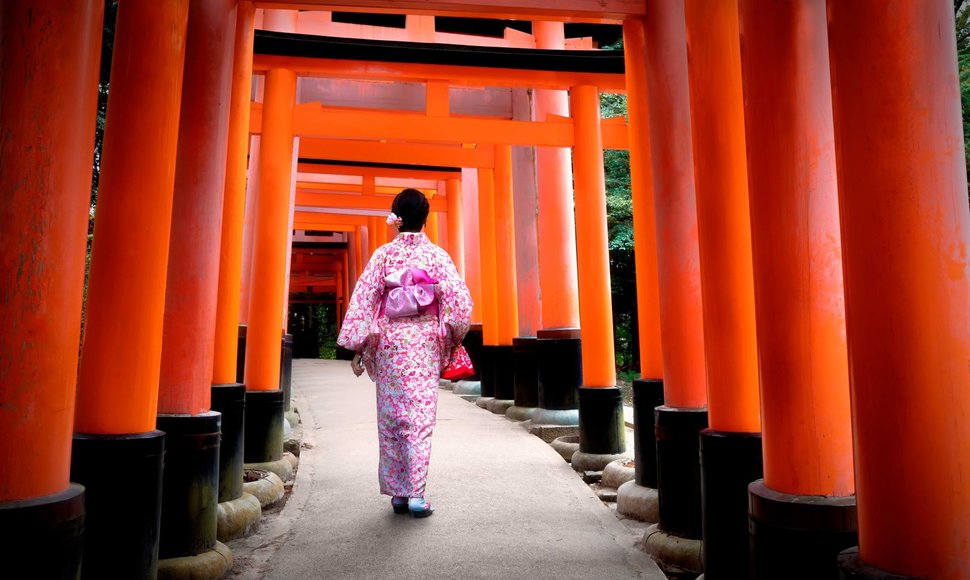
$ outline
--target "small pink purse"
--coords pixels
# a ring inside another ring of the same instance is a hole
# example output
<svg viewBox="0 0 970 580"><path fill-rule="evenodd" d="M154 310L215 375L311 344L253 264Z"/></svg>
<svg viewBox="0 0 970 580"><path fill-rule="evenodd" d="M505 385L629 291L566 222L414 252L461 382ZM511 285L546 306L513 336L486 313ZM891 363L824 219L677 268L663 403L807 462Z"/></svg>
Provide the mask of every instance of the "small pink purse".
<svg viewBox="0 0 970 580"><path fill-rule="evenodd" d="M441 377L447 380L456 381L470 377L474 375L474 369L470 358L466 350L463 346L459 346L453 349L453 350L447 366L442 373Z"/></svg>

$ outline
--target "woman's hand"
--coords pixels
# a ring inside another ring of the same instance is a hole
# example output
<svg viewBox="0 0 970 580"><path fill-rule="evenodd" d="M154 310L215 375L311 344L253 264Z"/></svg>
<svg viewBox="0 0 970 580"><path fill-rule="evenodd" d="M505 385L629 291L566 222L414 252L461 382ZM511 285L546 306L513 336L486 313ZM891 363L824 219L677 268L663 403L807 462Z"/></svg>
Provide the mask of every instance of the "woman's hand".
<svg viewBox="0 0 970 580"><path fill-rule="evenodd" d="M353 372L355 376L360 377L363 373L365 369L361 361L361 353L357 352L354 356L351 362L351 367Z"/></svg>

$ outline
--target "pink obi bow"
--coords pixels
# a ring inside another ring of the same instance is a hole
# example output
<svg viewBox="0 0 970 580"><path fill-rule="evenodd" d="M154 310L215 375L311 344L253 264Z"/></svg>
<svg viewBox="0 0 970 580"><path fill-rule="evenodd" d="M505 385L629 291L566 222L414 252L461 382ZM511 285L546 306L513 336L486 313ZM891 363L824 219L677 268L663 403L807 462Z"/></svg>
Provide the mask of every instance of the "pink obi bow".
<svg viewBox="0 0 970 580"><path fill-rule="evenodd" d="M386 290L381 309L381 314L386 314L388 318L398 318L437 312L437 306L434 286L438 281L431 278L425 270L418 268L404 268L385 277L384 282Z"/></svg>

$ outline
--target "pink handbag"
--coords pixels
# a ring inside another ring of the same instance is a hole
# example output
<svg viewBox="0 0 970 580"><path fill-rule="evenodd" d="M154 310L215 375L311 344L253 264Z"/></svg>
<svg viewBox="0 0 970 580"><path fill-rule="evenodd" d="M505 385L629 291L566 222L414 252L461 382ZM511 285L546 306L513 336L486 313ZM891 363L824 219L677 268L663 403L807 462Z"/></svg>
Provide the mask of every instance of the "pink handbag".
<svg viewBox="0 0 970 580"><path fill-rule="evenodd" d="M447 366L442 373L441 377L447 380L456 381L470 377L474 375L474 369L470 358L466 350L463 346L459 346L453 349L453 350Z"/></svg>

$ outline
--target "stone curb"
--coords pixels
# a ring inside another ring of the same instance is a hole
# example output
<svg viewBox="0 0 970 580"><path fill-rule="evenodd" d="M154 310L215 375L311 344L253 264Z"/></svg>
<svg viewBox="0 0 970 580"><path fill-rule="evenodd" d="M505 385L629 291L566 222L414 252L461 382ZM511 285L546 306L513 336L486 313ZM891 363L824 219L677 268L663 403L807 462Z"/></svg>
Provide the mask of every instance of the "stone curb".
<svg viewBox="0 0 970 580"><path fill-rule="evenodd" d="M179 557L159 560L157 580L215 580L223 577L232 566L233 562L232 551L224 544L217 541L213 549L194 556Z"/></svg>
<svg viewBox="0 0 970 580"><path fill-rule="evenodd" d="M217 539L224 542L250 535L257 530L262 511L259 500L252 494L244 492L239 498L217 504Z"/></svg>
<svg viewBox="0 0 970 580"><path fill-rule="evenodd" d="M635 468L631 467L627 467L623 465L628 459L619 459L608 464L604 467L601 482L603 486L617 489L625 483L635 478Z"/></svg>
<svg viewBox="0 0 970 580"><path fill-rule="evenodd" d="M285 491L283 482L275 473L263 470L254 470L265 474L265 476L256 481L243 483L244 492L255 496L259 502L262 509L265 509L274 505L283 499Z"/></svg>
<svg viewBox="0 0 970 580"><path fill-rule="evenodd" d="M639 485L634 481L628 481L620 486L617 491L617 512L626 517L644 522L655 523L659 521L659 496L657 490Z"/></svg>
<svg viewBox="0 0 970 580"><path fill-rule="evenodd" d="M667 574L698 574L703 571L702 550L702 544L701 540L683 538L669 534L660 530L658 524L654 524L645 530L642 542L642 549L650 555Z"/></svg>

